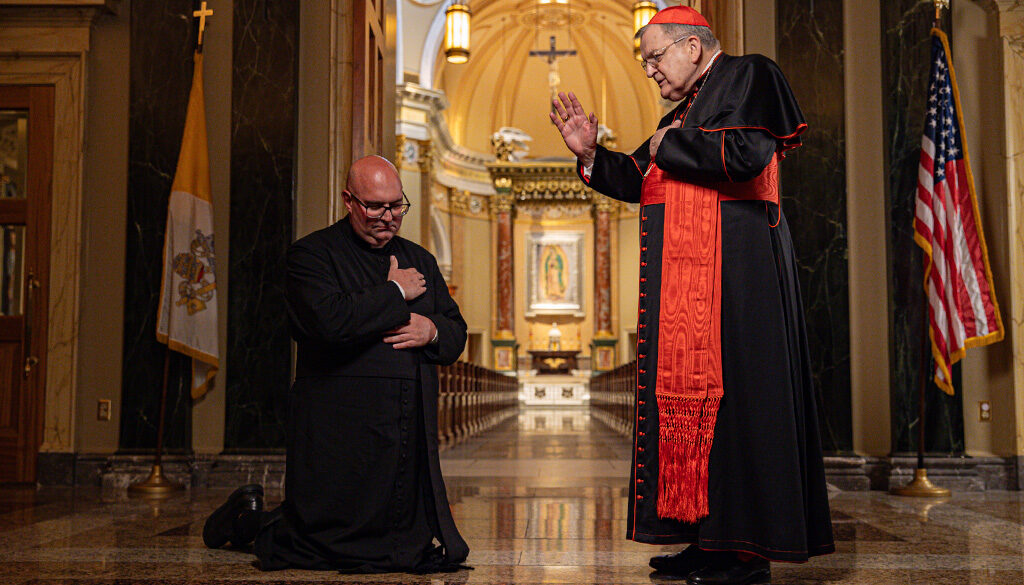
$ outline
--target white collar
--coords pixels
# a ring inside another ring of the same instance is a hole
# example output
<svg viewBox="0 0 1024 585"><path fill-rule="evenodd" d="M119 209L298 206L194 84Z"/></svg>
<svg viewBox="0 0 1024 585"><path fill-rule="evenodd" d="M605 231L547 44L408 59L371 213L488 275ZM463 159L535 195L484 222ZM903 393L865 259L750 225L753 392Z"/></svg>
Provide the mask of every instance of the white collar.
<svg viewBox="0 0 1024 585"><path fill-rule="evenodd" d="M708 71L711 67L715 61L722 53L720 48L712 57L712 58L705 67L698 78L703 77Z"/></svg>

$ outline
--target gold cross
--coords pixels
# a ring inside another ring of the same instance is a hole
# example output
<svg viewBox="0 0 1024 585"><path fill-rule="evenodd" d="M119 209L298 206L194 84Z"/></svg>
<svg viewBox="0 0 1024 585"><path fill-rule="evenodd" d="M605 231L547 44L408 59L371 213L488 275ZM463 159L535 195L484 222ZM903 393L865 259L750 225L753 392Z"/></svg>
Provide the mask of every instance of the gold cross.
<svg viewBox="0 0 1024 585"><path fill-rule="evenodd" d="M205 21L207 16L212 16L214 12L212 9L207 9L207 2L203 0L200 10L193 12L193 16L201 18L200 19L198 41L198 46L202 47L203 35L205 28Z"/></svg>

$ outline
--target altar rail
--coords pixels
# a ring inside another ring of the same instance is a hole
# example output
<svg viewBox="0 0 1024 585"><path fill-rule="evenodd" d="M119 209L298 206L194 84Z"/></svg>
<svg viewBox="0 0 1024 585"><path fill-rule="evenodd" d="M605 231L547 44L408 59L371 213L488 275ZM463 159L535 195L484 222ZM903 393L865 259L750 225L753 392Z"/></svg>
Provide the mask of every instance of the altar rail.
<svg viewBox="0 0 1024 585"><path fill-rule="evenodd" d="M442 448L450 446L491 427L517 412L518 406L518 383L516 378L504 375L474 364L457 362L451 366L439 368L438 437Z"/></svg>
<svg viewBox="0 0 1024 585"><path fill-rule="evenodd" d="M593 414L621 434L628 435L632 433L634 421L635 407L635 396L637 380L637 362L634 361L597 376L591 380L590 401Z"/></svg>

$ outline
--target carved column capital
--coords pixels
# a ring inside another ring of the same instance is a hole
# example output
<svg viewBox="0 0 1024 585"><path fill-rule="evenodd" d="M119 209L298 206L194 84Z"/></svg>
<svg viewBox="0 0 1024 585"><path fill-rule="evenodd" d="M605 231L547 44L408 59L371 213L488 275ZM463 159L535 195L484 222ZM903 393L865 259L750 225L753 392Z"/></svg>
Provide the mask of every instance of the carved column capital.
<svg viewBox="0 0 1024 585"><path fill-rule="evenodd" d="M407 140L406 136L402 134L398 134L396 137L396 150L393 161L395 166L400 169L406 164L405 148Z"/></svg>
<svg viewBox="0 0 1024 585"><path fill-rule="evenodd" d="M492 214L497 215L502 213L511 212L515 205L515 197L509 192L503 193L499 191L499 193L492 197L491 206Z"/></svg>
<svg viewBox="0 0 1024 585"><path fill-rule="evenodd" d="M428 140L417 141L419 145L419 157L418 162L421 173L430 173L433 167L433 163L436 155L432 142Z"/></svg>
<svg viewBox="0 0 1024 585"><path fill-rule="evenodd" d="M610 214L614 214L618 210L619 206L618 202L610 198L603 196L594 196L594 208L597 213L605 212Z"/></svg>

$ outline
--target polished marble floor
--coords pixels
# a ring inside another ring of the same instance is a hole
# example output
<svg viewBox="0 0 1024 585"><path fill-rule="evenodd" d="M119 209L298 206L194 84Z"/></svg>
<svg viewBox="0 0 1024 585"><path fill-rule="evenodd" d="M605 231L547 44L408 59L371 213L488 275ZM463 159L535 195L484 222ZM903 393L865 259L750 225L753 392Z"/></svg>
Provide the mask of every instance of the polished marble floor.
<svg viewBox="0 0 1024 585"><path fill-rule="evenodd" d="M205 516L223 500L229 490L198 490L160 502L130 499L122 493L104 493L96 489L0 489L0 584L89 585L247 583L415 583L424 585L513 583L520 584L654 583L646 564L650 555L674 549L642 545L624 540L626 479L628 472L628 443L582 409L572 410L526 410L478 437L445 451L442 456L455 517L472 550L469 562L476 570L444 575L416 576L403 575L343 576L329 572L285 571L265 574L254 567L252 555L241 551L205 549L200 536ZM824 583L869 585L1024 584L1024 497L1021 492L958 493L941 503L894 497L880 492L832 492L831 500L838 552L802 565L773 564L774 585ZM281 494L267 493L271 505Z"/></svg>

